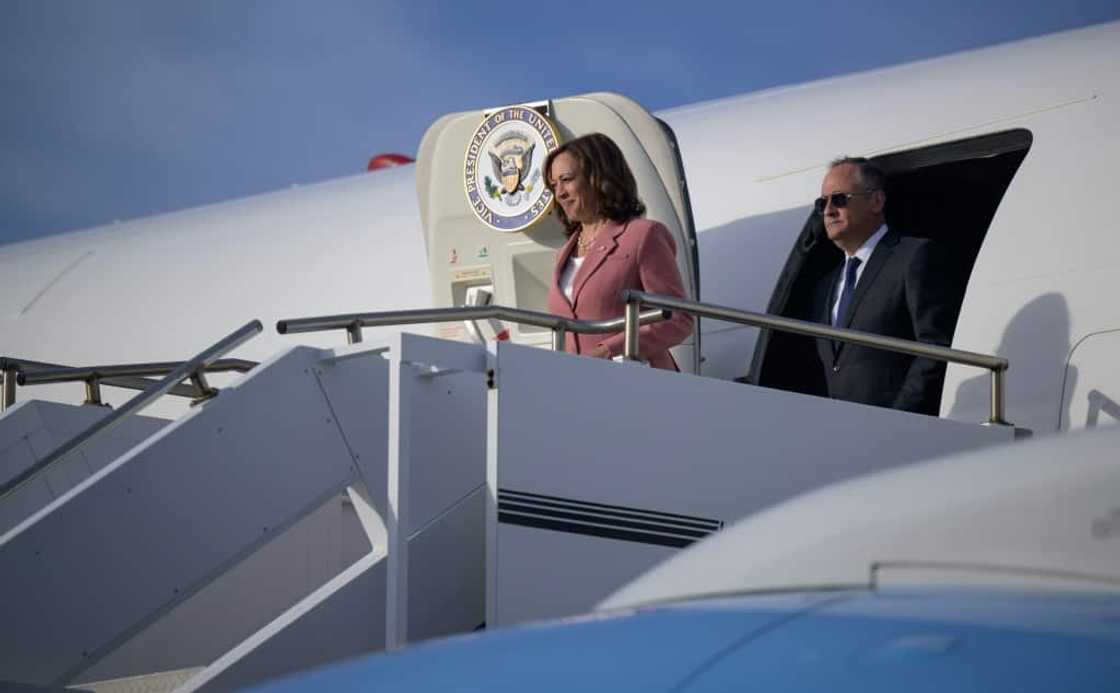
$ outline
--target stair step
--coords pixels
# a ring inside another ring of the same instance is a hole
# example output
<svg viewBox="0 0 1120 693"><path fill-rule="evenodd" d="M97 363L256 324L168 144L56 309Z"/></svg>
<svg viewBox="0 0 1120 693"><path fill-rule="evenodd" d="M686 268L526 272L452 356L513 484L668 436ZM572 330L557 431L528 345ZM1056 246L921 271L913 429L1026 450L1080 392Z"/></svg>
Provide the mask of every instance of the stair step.
<svg viewBox="0 0 1120 693"><path fill-rule="evenodd" d="M167 693L177 688L204 669L204 667L189 668L121 678L79 684L70 688L97 693Z"/></svg>

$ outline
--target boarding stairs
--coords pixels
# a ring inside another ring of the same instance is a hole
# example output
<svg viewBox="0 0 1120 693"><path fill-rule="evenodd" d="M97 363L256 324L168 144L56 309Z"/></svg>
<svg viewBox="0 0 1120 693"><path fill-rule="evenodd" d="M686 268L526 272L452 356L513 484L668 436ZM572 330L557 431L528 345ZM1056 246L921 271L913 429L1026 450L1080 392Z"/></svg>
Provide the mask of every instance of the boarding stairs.
<svg viewBox="0 0 1120 693"><path fill-rule="evenodd" d="M360 342L360 326L375 323L350 317L315 323L348 330L352 344L328 350L297 345L278 354L168 424L125 411L24 401L0 417L0 470L14 468L16 450L43 450L30 442L44 430L60 438L83 424L117 416L118 424L63 463L22 458L23 469L40 465L19 487L47 491L22 495L10 487L0 500L6 523L0 536L0 682L115 690L108 684L162 671L176 691L228 690L340 658L444 635L586 611L620 586L684 547L753 512L837 480L1011 439L1014 429L940 419L560 353L506 342L473 344L402 333L378 344ZM171 389L218 355L210 349L166 377L160 387ZM634 311L627 318L634 329L645 316ZM53 492L48 479L69 478ZM81 467L67 478L64 463Z"/></svg>

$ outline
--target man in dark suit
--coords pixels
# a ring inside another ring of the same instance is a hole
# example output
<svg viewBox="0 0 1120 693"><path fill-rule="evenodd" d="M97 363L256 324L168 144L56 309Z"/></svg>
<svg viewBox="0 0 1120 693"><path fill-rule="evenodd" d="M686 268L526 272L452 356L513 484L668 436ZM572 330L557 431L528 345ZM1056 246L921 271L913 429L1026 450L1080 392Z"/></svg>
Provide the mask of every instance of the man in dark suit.
<svg viewBox="0 0 1120 693"><path fill-rule="evenodd" d="M822 217L827 236L844 254L844 262L817 286L814 311L820 321L836 326L949 347L959 308L961 283L931 240L903 236L884 224L885 176L875 165L863 158L843 158L832 162L822 184L822 197L816 200L816 210ZM945 371L945 363L884 350L820 339L816 342L830 397L937 416Z"/></svg>

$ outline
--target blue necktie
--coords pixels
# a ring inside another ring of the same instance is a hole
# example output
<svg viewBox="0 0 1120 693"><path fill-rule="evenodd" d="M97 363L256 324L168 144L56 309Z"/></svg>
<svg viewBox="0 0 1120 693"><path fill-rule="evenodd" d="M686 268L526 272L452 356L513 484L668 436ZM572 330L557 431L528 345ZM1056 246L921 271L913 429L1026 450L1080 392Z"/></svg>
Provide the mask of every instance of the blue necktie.
<svg viewBox="0 0 1120 693"><path fill-rule="evenodd" d="M848 257L845 263L845 276L835 320L832 325L839 326L842 322L854 294L857 272L857 270L862 261L857 257Z"/></svg>

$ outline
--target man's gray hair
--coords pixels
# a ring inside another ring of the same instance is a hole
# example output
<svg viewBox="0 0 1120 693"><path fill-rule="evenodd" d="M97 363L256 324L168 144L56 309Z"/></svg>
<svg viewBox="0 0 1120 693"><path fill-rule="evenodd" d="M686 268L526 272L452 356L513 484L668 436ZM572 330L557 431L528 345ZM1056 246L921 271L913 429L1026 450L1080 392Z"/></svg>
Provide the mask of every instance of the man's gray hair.
<svg viewBox="0 0 1120 693"><path fill-rule="evenodd" d="M843 156L830 162L829 170L841 165L852 165L856 167L860 181L866 190L885 190L886 176L882 170L867 158Z"/></svg>

